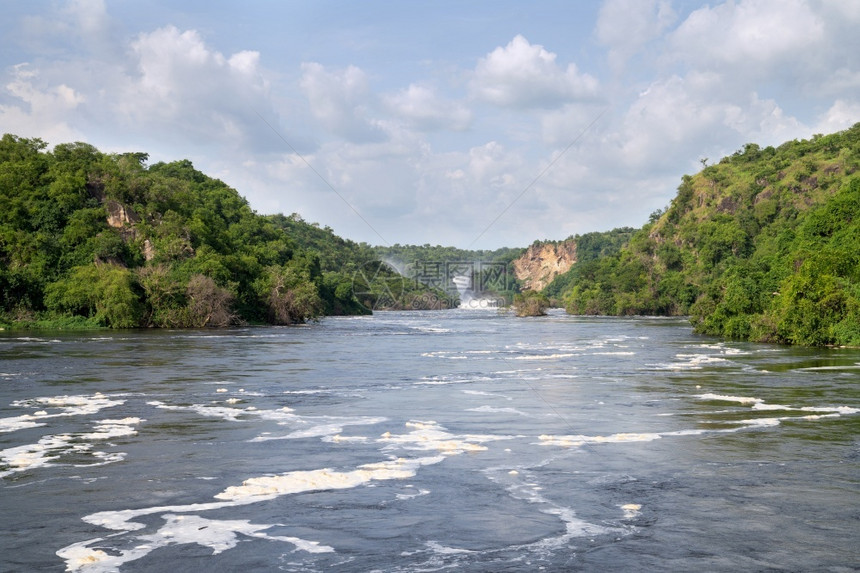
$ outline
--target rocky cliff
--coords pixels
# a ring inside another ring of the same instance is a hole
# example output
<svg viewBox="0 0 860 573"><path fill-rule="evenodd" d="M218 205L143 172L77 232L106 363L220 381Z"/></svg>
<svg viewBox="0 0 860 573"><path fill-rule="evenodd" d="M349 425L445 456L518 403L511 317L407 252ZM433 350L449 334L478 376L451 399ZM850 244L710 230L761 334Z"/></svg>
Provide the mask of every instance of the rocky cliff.
<svg viewBox="0 0 860 573"><path fill-rule="evenodd" d="M513 264L516 277L523 283L523 290L529 289L541 292L554 278L570 269L577 259L577 249L575 240L569 240L558 243L533 243L520 258L514 260Z"/></svg>

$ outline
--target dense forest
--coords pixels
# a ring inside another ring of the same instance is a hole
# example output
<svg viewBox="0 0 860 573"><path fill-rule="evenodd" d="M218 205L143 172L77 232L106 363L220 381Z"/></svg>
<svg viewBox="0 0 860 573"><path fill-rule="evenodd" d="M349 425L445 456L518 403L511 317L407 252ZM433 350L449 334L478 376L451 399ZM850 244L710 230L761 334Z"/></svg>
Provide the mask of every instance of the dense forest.
<svg viewBox="0 0 860 573"><path fill-rule="evenodd" d="M297 216L258 216L233 188L196 170L188 160L148 165L146 153L103 154L88 143L59 144L50 152L45 141L5 135L0 140L0 325L63 327L204 327L249 323L294 324L326 314L368 314L371 308L409 306L428 290L404 281L377 261L370 247L341 239L330 230L306 223Z"/></svg>
<svg viewBox="0 0 860 573"><path fill-rule="evenodd" d="M689 315L697 332L732 338L806 345L860 345L860 172L860 122L844 132L764 148L751 144L693 176L684 176L676 197L667 208L652 215L650 222L631 236L626 246L608 256L580 260L568 273L557 278L552 293L561 292L568 312L575 314L633 315Z"/></svg>

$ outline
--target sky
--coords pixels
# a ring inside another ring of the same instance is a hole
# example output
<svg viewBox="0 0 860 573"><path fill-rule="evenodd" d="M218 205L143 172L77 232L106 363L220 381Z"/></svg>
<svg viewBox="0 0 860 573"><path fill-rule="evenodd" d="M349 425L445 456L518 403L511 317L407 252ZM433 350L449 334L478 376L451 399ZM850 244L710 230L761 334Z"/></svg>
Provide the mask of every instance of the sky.
<svg viewBox="0 0 860 573"><path fill-rule="evenodd" d="M860 0L698 0L510 1L505 0L325 1L123 0L29 1L0 0L0 131L57 144L83 140L108 153L148 152L150 162L190 159L196 168L236 189L259 214L296 213L349 239L374 245L428 244L474 249L527 246L536 240L562 240L572 235L646 223L651 213L668 205L683 177L753 142L765 146L846 129L860 119Z"/></svg>

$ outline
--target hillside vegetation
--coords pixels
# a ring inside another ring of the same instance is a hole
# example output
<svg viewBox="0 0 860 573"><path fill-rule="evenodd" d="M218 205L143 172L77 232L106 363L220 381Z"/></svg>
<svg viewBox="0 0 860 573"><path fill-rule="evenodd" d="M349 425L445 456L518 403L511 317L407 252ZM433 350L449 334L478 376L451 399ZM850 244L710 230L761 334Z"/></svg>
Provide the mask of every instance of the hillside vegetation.
<svg viewBox="0 0 860 573"><path fill-rule="evenodd" d="M356 269L376 259L370 247L341 239L330 230L307 224L299 216L258 216L235 190L195 169L188 160L147 165L147 153L104 154L86 143L60 144L49 152L44 141L7 135L0 139L0 324L32 326L175 327L224 326L245 323L294 324L326 314L368 313L386 293L386 271L374 274L374 284L360 284L361 301L356 296ZM396 294L402 298L417 293L401 288ZM403 304L398 300L386 300L390 304Z"/></svg>
<svg viewBox="0 0 860 573"><path fill-rule="evenodd" d="M664 212L659 212L614 255L579 262L566 274L555 280L566 287L563 294L567 311L574 314L639 315L689 315L696 331L731 338L808 345L860 345L860 173L860 123L845 131L763 149L753 143L693 176L684 176L677 195Z"/></svg>

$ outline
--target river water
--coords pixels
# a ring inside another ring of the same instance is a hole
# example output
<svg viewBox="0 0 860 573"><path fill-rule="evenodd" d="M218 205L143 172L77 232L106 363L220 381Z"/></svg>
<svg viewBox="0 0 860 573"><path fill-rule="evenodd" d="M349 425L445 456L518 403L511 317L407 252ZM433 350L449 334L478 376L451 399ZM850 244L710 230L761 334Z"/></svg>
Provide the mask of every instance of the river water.
<svg viewBox="0 0 860 573"><path fill-rule="evenodd" d="M559 313L522 320L490 310L424 312L381 312L371 317L331 318L304 327L193 331L144 331L49 334L0 333L0 571L362 571L857 571L860 558L860 350L808 349L730 342L693 335L687 322L671 319L574 317Z"/></svg>

